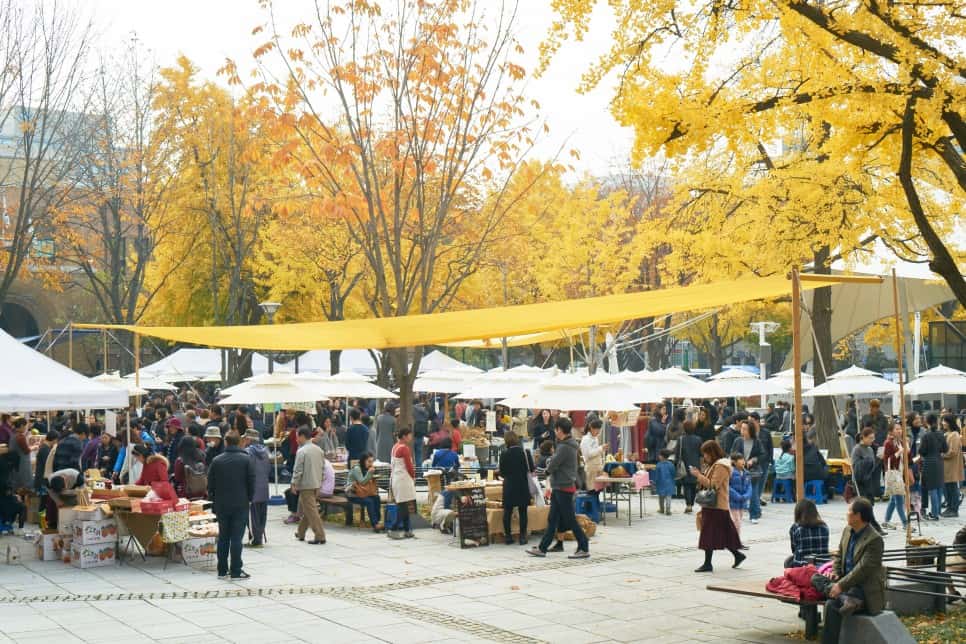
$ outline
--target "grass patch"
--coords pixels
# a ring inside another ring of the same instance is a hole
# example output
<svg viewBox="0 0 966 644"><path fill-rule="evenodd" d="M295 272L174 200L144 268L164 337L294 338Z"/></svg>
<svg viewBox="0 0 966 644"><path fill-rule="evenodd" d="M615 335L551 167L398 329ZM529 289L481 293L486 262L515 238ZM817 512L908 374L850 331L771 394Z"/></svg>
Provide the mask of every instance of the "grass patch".
<svg viewBox="0 0 966 644"><path fill-rule="evenodd" d="M961 604L949 606L946 614L923 615L909 616L900 618L917 641L924 644L958 644L966 641L966 608Z"/></svg>

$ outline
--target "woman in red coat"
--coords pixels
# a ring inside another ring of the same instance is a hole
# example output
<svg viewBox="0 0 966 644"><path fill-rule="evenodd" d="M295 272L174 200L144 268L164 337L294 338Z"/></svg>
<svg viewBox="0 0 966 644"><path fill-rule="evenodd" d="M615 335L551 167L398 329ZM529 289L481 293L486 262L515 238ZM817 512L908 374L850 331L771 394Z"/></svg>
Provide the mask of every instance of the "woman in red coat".
<svg viewBox="0 0 966 644"><path fill-rule="evenodd" d="M150 454L149 450L142 446L135 446L134 451L135 457L144 463L141 475L135 485L144 486L149 486L155 482L169 482L169 463L167 459L160 454Z"/></svg>

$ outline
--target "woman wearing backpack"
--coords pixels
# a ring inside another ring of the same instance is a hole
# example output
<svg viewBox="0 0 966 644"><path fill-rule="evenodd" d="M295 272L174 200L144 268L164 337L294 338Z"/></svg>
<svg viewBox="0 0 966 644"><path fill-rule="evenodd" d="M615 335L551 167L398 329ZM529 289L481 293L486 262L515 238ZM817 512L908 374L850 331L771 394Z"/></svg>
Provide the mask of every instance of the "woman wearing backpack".
<svg viewBox="0 0 966 644"><path fill-rule="evenodd" d="M174 481L176 493L181 497L191 500L205 499L207 495L207 469L204 452L199 449L196 440L182 440L179 445L178 456L174 468Z"/></svg>

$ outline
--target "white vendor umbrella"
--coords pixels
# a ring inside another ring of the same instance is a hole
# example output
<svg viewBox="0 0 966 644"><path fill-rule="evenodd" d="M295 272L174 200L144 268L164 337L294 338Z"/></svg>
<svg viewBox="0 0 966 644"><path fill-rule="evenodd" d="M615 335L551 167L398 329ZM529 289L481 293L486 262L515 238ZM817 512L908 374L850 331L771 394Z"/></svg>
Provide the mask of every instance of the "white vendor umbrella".
<svg viewBox="0 0 966 644"><path fill-rule="evenodd" d="M660 397L666 399L691 398L709 398L714 396L707 393L707 383L699 379L689 375L677 368L672 368L667 370L632 372L628 372L627 378L642 382L654 387Z"/></svg>
<svg viewBox="0 0 966 644"><path fill-rule="evenodd" d="M919 377L911 381L905 385L905 393L914 396L933 394L939 394L962 395L966 394L966 372L940 365L921 373Z"/></svg>
<svg viewBox="0 0 966 644"><path fill-rule="evenodd" d="M742 369L728 369L711 377L706 385L705 396L732 398L739 398L775 394L787 394L789 389L774 381L762 380L757 376Z"/></svg>
<svg viewBox="0 0 966 644"><path fill-rule="evenodd" d="M113 388L125 391L129 397L148 395L149 391L146 388L137 386L134 380L129 380L121 377L117 372L112 373L103 373L90 379Z"/></svg>
<svg viewBox="0 0 966 644"><path fill-rule="evenodd" d="M221 395L228 396L219 402L228 405L253 404L262 404L309 403L328 399L318 383L303 379L295 379L293 374L282 373L280 374L265 374L248 379L244 382L222 390Z"/></svg>
<svg viewBox="0 0 966 644"><path fill-rule="evenodd" d="M309 382L316 386L329 398L355 398L376 399L399 398L396 394L369 381L367 377L351 371L344 371L337 374L330 376L313 373L295 375L294 379Z"/></svg>
<svg viewBox="0 0 966 644"><path fill-rule="evenodd" d="M475 377L472 386L453 397L460 399L495 399L511 397L530 390L534 384L546 379L549 375L542 372L538 373L516 372L499 370L484 373Z"/></svg>
<svg viewBox="0 0 966 644"><path fill-rule="evenodd" d="M479 376L475 372L461 371L433 370L420 373L414 381L413 390L417 392L423 392L449 394L455 394L466 390L474 383Z"/></svg>
<svg viewBox="0 0 966 644"><path fill-rule="evenodd" d="M788 369L775 374L767 379L773 381L786 388L787 391L792 391L794 387L794 369ZM803 389L809 389L814 387L814 379L812 375L802 372L801 377L801 385Z"/></svg>
<svg viewBox="0 0 966 644"><path fill-rule="evenodd" d="M159 379L142 375L137 384L143 389L151 391L177 391L178 388L170 383ZM135 374L130 374L122 378L127 381L135 382Z"/></svg>
<svg viewBox="0 0 966 644"><path fill-rule="evenodd" d="M899 389L897 384L887 380L874 372L854 366L832 374L826 382L803 393L807 397L815 397L849 395L896 393Z"/></svg>
<svg viewBox="0 0 966 644"><path fill-rule="evenodd" d="M498 403L513 409L556 409L568 411L578 410L625 411L637 409L637 394L626 384L570 374L561 374L539 382L531 383L527 392L503 400Z"/></svg>

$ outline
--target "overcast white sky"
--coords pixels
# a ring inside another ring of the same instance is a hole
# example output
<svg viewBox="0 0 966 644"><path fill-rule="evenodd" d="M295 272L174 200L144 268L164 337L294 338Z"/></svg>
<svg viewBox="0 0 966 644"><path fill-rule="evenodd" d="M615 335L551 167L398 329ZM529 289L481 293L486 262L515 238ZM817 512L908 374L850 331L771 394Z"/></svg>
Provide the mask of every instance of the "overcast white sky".
<svg viewBox="0 0 966 644"><path fill-rule="evenodd" d="M104 34L105 43L124 43L134 33L161 66L171 65L180 52L190 57L208 78L216 79L217 70L230 56L243 68L258 40L250 35L253 27L265 21L257 0L168 0L161 2L138 0L87 0ZM542 116L550 125L550 134L544 136L535 154L550 158L563 144L580 152L580 162L566 157L568 163L594 174L605 174L610 164L620 164L628 155L633 136L631 129L620 127L611 116L608 107L614 85L602 86L586 96L576 92L581 73L609 46L609 25L604 10L593 33L583 43L571 43L557 56L544 77L530 81L528 94L542 105ZM517 33L525 50L524 63L529 70L535 68L539 43L546 33L553 16L548 0L520 0ZM312 0L276 0L275 10L281 24L288 24L298 19L305 20L313 4Z"/></svg>

